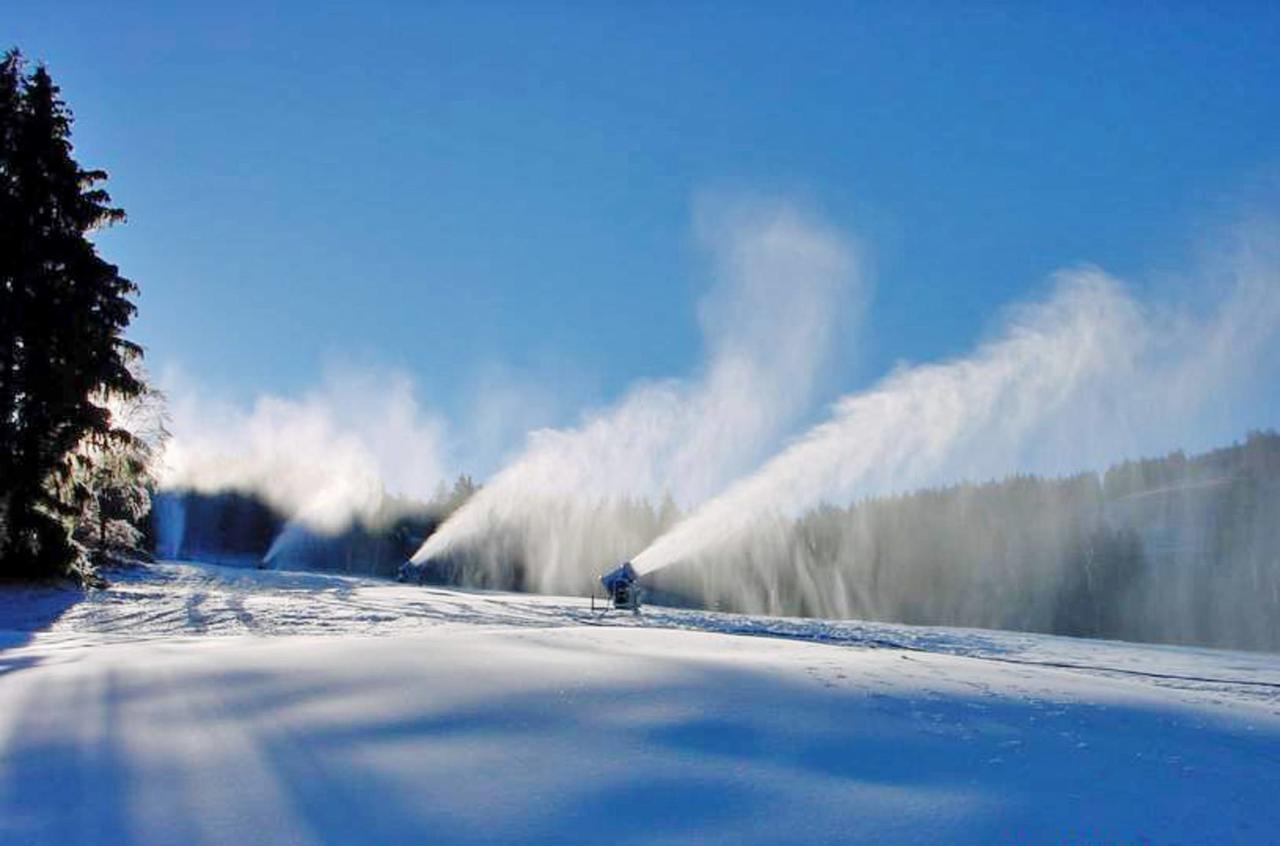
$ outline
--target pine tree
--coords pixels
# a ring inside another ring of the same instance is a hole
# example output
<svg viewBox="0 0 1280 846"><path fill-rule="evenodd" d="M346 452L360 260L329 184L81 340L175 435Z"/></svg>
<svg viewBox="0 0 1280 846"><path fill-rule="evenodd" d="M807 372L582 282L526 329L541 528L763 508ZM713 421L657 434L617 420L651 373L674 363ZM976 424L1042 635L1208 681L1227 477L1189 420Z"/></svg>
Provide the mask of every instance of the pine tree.
<svg viewBox="0 0 1280 846"><path fill-rule="evenodd" d="M73 458L72 481L79 505L74 537L93 551L96 559L108 560L114 552L140 554L146 534L141 524L152 508L152 493L158 482L155 472L160 453L168 437L165 398L161 392L148 385L136 396L129 398L114 394L105 394L95 399L110 408L112 425L128 434L104 439L90 436L82 441ZM145 385L147 381L139 368L135 374Z"/></svg>
<svg viewBox="0 0 1280 846"><path fill-rule="evenodd" d="M3 454L0 477L0 573L16 578L65 573L79 558L70 530L87 494L81 482L89 453L81 447L87 441L103 445L127 442L133 436L114 425L104 397L135 397L144 388L128 366L142 351L121 336L136 310L130 299L137 288L100 256L88 236L96 229L125 219L98 184L107 178L105 172L82 169L73 158L70 137L72 117L44 66L24 77L21 55L11 50L0 66L0 172L3 188L0 230L0 393Z"/></svg>
<svg viewBox="0 0 1280 846"><path fill-rule="evenodd" d="M15 294L14 269L18 250L17 203L17 185L14 171L22 85L20 58L16 52L9 52L0 63L0 340L0 463L0 550L4 549L8 535L14 451L14 426L16 421L14 374L16 349L15 326Z"/></svg>

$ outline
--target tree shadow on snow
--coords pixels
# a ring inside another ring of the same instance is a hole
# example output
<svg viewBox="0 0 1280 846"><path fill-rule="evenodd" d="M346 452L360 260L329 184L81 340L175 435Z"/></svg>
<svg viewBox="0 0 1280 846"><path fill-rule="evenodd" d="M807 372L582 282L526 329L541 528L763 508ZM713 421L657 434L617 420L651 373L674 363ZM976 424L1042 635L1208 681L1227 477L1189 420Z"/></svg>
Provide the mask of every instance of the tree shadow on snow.
<svg viewBox="0 0 1280 846"><path fill-rule="evenodd" d="M331 674L323 661L204 671L185 664L176 676L96 687L98 696L68 695L21 717L0 776L0 819L25 820L53 836L23 842L130 842L73 836L88 815L139 842L164 842L147 834L191 827L189 839L231 843L246 836L301 843L676 843L885 842L1240 841L1275 831L1280 739L1272 723L1257 730L1149 699L1100 704L1044 695L939 693L924 682L887 684L847 663L812 682L673 659L664 673L642 673L633 682L594 682L599 656L583 661L581 677L560 682L516 680L499 696L464 696L456 692L504 668L426 664L418 674L412 661ZM215 822L201 796L182 794L183 777L192 785L232 780L245 805ZM226 740L200 759L183 758L181 737L193 730ZM167 802L171 823L143 825L126 810ZM49 727L88 721L100 726L99 735L61 734ZM144 745L149 756L119 754Z"/></svg>
<svg viewBox="0 0 1280 846"><path fill-rule="evenodd" d="M86 593L82 589L59 586L0 584L0 675L33 666L40 662L33 656L15 656L11 651L29 644L37 634L48 629L70 609L85 599Z"/></svg>

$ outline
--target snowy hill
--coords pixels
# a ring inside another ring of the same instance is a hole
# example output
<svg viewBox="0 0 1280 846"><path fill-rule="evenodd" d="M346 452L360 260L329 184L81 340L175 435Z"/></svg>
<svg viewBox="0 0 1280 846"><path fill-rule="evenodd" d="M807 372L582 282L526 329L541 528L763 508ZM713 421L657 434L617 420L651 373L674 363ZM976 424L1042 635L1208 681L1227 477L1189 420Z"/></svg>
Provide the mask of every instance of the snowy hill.
<svg viewBox="0 0 1280 846"><path fill-rule="evenodd" d="M432 589L340 577L165 563L120 575L111 589L95 593L7 588L0 597L0 844L349 843L706 843L1275 842L1280 817L1280 657L992 632L749 617L651 608L640 616L592 613L587 600Z"/></svg>

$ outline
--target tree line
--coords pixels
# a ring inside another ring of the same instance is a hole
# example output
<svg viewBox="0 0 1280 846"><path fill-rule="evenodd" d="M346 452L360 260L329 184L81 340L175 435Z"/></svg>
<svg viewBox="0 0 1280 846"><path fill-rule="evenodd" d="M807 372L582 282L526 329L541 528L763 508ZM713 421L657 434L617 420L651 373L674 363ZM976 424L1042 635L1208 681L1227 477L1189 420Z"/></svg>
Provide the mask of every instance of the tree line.
<svg viewBox="0 0 1280 846"><path fill-rule="evenodd" d="M343 530L335 532L319 532L278 509L253 491L227 491L163 490L156 493L147 527L148 547L159 557L243 566L267 566L283 569L306 569L396 578L402 565L437 528L481 488L469 475L460 474L451 486L441 481L428 501L384 493L375 512L356 516Z"/></svg>
<svg viewBox="0 0 1280 846"><path fill-rule="evenodd" d="M1254 431L1242 443L1190 457L1178 451L1161 458L1121 462L1103 471L1050 479L1026 475L980 484L966 484L866 500L844 507L825 505L795 519L769 518L726 550L655 573L654 588L671 601L749 612L1035 631L1067 635L1280 650L1280 434Z"/></svg>

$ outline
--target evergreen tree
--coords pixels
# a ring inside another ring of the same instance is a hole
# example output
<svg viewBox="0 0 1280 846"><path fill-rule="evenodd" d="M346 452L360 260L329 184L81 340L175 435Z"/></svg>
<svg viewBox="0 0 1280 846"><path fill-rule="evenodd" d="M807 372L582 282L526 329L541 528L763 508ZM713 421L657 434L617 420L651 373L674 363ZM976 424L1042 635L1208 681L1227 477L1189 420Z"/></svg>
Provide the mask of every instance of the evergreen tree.
<svg viewBox="0 0 1280 846"><path fill-rule="evenodd" d="M81 447L87 440L102 447L131 441L130 433L114 425L105 398L133 398L144 388L128 366L142 351L121 336L135 310L130 298L137 288L99 255L88 236L97 228L125 219L98 184L107 178L105 172L82 169L73 158L70 137L72 117L50 75L42 65L26 76L20 54L11 50L0 66L0 283L0 418L3 422L0 447L0 573L16 578L61 573L77 563L78 552L70 533L87 494L82 481L92 453Z"/></svg>
<svg viewBox="0 0 1280 846"><path fill-rule="evenodd" d="M75 538L95 551L95 557L107 560L112 551L140 554L145 537L144 518L151 512L152 494L158 483L155 472L159 455L168 436L164 395L155 388L148 386L132 398L104 394L99 400L110 409L113 425L128 435L104 438L90 437L82 441L73 459L72 481L81 509L76 519ZM140 369L134 373L146 385Z"/></svg>
<svg viewBox="0 0 1280 846"><path fill-rule="evenodd" d="M16 418L14 372L16 354L14 269L18 252L17 191L15 168L17 133L21 108L21 70L20 59L16 52L9 52L0 63L0 550L5 549L8 532L13 467L15 423Z"/></svg>

